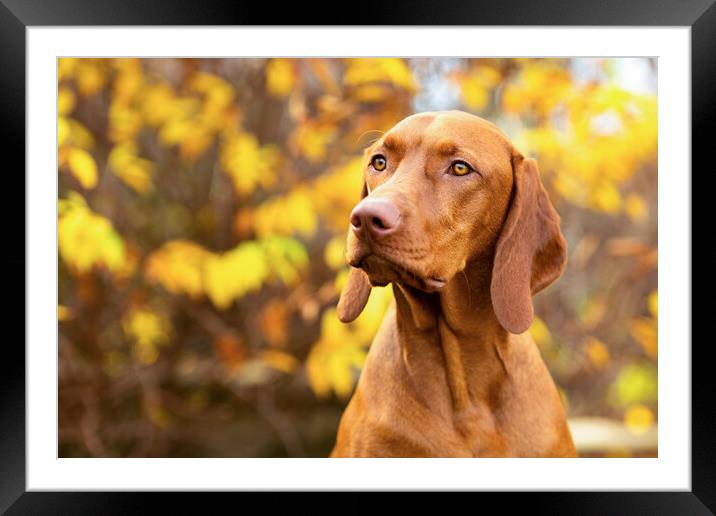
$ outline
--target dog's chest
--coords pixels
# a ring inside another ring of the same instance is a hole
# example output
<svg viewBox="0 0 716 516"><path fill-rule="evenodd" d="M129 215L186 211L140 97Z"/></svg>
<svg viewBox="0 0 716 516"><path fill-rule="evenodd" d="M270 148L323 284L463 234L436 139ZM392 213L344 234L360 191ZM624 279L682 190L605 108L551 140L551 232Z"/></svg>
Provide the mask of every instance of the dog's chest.
<svg viewBox="0 0 716 516"><path fill-rule="evenodd" d="M554 427L554 414L548 402L553 396L544 390L542 374L521 361L515 364L509 354L500 358L501 362L486 370L481 366L487 358L474 362L464 361L465 367L451 372L482 381L480 385L472 383L469 388L451 384L446 354L436 343L434 336L423 339L413 338L405 345L399 345L395 325L388 319L372 346L359 383L357 397L349 408L346 423L351 432L346 444L355 456L417 456L464 457L543 456L552 446L549 429ZM504 370L520 369L520 375Z"/></svg>

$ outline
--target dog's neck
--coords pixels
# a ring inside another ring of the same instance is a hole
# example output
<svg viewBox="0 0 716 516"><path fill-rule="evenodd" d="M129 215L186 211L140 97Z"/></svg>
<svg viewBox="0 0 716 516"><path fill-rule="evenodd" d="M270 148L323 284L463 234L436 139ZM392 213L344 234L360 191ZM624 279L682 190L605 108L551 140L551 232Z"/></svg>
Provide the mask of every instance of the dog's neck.
<svg viewBox="0 0 716 516"><path fill-rule="evenodd" d="M491 259L471 261L462 273L457 274L439 293L429 294L401 286L395 287L398 321L402 321L403 328L398 328L404 359L417 363L423 360L435 360L434 350L418 343L421 335L427 336L426 342L438 343L442 357L442 364L454 411L461 412L477 405L494 405L496 386L506 378L507 370L502 355L506 352L510 335L499 323L495 314L490 295Z"/></svg>

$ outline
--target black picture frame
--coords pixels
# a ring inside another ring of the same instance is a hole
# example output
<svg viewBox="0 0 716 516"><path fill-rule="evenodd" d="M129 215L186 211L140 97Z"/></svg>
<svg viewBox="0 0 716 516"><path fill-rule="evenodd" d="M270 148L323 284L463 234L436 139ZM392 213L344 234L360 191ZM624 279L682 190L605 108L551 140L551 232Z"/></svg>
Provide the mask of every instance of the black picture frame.
<svg viewBox="0 0 716 516"><path fill-rule="evenodd" d="M713 169L709 128L716 117L716 58L711 54L716 47L716 0L590 0L541 0L537 2L501 1L381 2L365 0L354 6L336 2L307 6L303 3L268 5L256 2L202 0L0 0L0 98L1 114L0 157L17 157L11 174L8 166L5 181L14 181L12 198L2 202L5 235L13 250L0 256L5 274L3 284L14 288L5 294L7 329L24 320L20 336L25 337L25 289L19 287L26 277L25 225L19 223L19 213L25 213L25 186L25 180L16 170L25 170L25 145L26 29L31 26L98 25L432 25L689 26L691 30L692 117L692 169L706 169L707 161ZM195 502L205 512L216 503L224 505L227 494L218 499L201 494L201 501L185 494L42 492L26 492L25 415L25 354L19 339L6 336L0 378L0 511L10 514L124 514L148 511L150 501L161 503L163 511L175 506L188 513ZM692 490L688 492L619 492L494 494L478 493L482 497L500 497L501 511L528 502L531 509L553 513L606 514L713 514L716 509L716 459L714 377L707 355L710 341L692 347ZM261 506L265 511L280 499L275 498ZM25 267L25 277L15 271ZM336 7L345 14L338 17Z"/></svg>

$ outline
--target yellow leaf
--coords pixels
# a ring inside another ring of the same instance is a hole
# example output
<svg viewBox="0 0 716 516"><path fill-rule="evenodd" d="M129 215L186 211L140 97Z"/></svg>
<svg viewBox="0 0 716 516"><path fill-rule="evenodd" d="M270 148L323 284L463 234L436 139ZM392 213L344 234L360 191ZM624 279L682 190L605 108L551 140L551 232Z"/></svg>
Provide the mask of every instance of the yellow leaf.
<svg viewBox="0 0 716 516"><path fill-rule="evenodd" d="M276 180L276 169L279 163L280 157L278 149L273 146L260 146L257 139L254 135L246 133L225 134L220 153L220 160L222 167L232 179L236 192L241 195L247 195L253 192L258 185L267 188L273 185Z"/></svg>
<svg viewBox="0 0 716 516"><path fill-rule="evenodd" d="M623 90L609 82L591 81L587 82L577 81L559 59L527 60L521 64L518 73L511 76L501 90L504 111L520 116L530 125L514 138L523 149L537 156L548 190L581 207L615 216L623 210L632 221L644 220L648 215L648 207L644 199L635 194L622 198L621 188L643 165L652 166L656 164L657 126L658 117L656 95L641 95Z"/></svg>
<svg viewBox="0 0 716 516"><path fill-rule="evenodd" d="M325 262L331 269L336 270L344 267L346 263L346 239L344 235L339 235L332 238L326 245L324 251L324 258Z"/></svg>
<svg viewBox="0 0 716 516"><path fill-rule="evenodd" d="M144 118L151 124L160 124L159 138L162 143L172 146L178 145L182 159L194 160L205 152L213 142L215 137L224 126L226 120L232 109L230 105L233 95L233 90L223 79L207 74L197 74L190 82L191 90L203 94L204 98L188 97L175 98L173 92L165 88L155 91L150 91L141 97L139 110ZM152 102L157 102L157 109L155 112Z"/></svg>
<svg viewBox="0 0 716 516"><path fill-rule="evenodd" d="M116 100L111 103L109 111L110 139L115 142L124 142L134 140L142 127L142 121L141 112Z"/></svg>
<svg viewBox="0 0 716 516"><path fill-rule="evenodd" d="M635 404L628 408L624 415L624 421L627 428L630 432L636 435L642 435L647 432L654 422L654 414L647 406L640 404Z"/></svg>
<svg viewBox="0 0 716 516"><path fill-rule="evenodd" d="M610 387L607 398L610 404L617 407L624 407L636 403L656 403L658 396L658 377L656 365L652 362L646 362L638 363L630 363L621 368L615 380Z"/></svg>
<svg viewBox="0 0 716 516"><path fill-rule="evenodd" d="M130 188L141 194L145 194L153 190L153 186L151 176L151 172L153 169L153 165L149 162L145 160L138 160L116 173Z"/></svg>
<svg viewBox="0 0 716 516"><path fill-rule="evenodd" d="M202 110L204 115L209 118L215 118L214 122L218 122L221 114L234 100L234 91L232 86L222 78L212 74L206 73L198 73L192 77L190 85L192 90L203 94L203 103ZM213 121L208 120L209 124Z"/></svg>
<svg viewBox="0 0 716 516"><path fill-rule="evenodd" d="M66 144L69 139L70 135L70 125L65 117L59 116L57 128L58 128L58 148L60 148Z"/></svg>
<svg viewBox="0 0 716 516"><path fill-rule="evenodd" d="M548 328L542 319L536 316L535 315L532 324L529 331L536 343L540 348L544 348L552 344L552 339L551 334Z"/></svg>
<svg viewBox="0 0 716 516"><path fill-rule="evenodd" d="M106 82L106 70L104 66L104 61L100 59L93 59L81 58L76 61L74 72L74 77L80 94L86 96L90 96L99 92L104 86Z"/></svg>
<svg viewBox="0 0 716 516"><path fill-rule="evenodd" d="M269 93L277 97L285 97L293 90L295 83L296 75L292 61L288 59L271 59L266 67L266 86Z"/></svg>
<svg viewBox="0 0 716 516"><path fill-rule="evenodd" d="M331 381L326 372L328 359L327 354L321 353L321 349L317 346L314 346L310 353L306 363L306 369L307 377L310 386L315 395L322 398L329 396L331 392Z"/></svg>
<svg viewBox="0 0 716 516"><path fill-rule="evenodd" d="M349 326L354 333L356 341L362 346L368 346L373 339L383 321L386 312L388 308L393 301L393 290L389 287L383 287L381 288L373 288L370 296L363 311L357 319ZM337 316L333 313L333 320L338 321ZM341 323L342 326L346 326Z"/></svg>
<svg viewBox="0 0 716 516"><path fill-rule="evenodd" d="M270 365L274 368L288 374L292 374L299 368L300 364L296 358L289 354L284 352L273 350L268 350L261 352L260 356L262 360Z"/></svg>
<svg viewBox="0 0 716 516"><path fill-rule="evenodd" d="M143 194L147 193L153 189L152 177L155 167L151 161L137 157L137 145L131 142L126 142L115 146L110 153L108 163L113 172L126 184L138 193Z"/></svg>
<svg viewBox="0 0 716 516"><path fill-rule="evenodd" d="M71 113L75 106L75 97L73 92L70 88L64 87L58 88L58 96L57 100L58 110L58 115L62 116L67 115Z"/></svg>
<svg viewBox="0 0 716 516"><path fill-rule="evenodd" d="M77 63L80 60L77 58L58 58L57 62L58 74L58 82L63 80L70 79L73 75L75 71Z"/></svg>
<svg viewBox="0 0 716 516"><path fill-rule="evenodd" d="M339 398L344 399L350 395L353 387L354 373L351 364L333 357L333 359L329 361L329 369L328 373L331 380L334 391Z"/></svg>
<svg viewBox="0 0 716 516"><path fill-rule="evenodd" d="M355 321L349 324L344 324L339 321L334 307L325 311L321 319L321 338L313 347L307 359L306 365L309 382L314 393L320 397L327 396L334 391L339 398L347 398L352 391L354 382L357 377L356 372L363 366L366 355L366 348L371 342L384 318L387 309L393 300L392 288L374 288L363 312Z"/></svg>
<svg viewBox="0 0 716 516"><path fill-rule="evenodd" d="M491 67L485 66L477 66L471 70L466 74L457 74L455 77L459 86L463 102L469 108L476 111L481 111L486 107L493 89L499 84L501 77L498 71Z"/></svg>
<svg viewBox="0 0 716 516"><path fill-rule="evenodd" d="M58 242L60 257L77 271L83 273L96 266L103 266L113 272L118 272L124 267L126 256L125 246L123 240L113 228L111 222L105 218L92 212L80 194L72 192L67 199L59 199Z"/></svg>
<svg viewBox="0 0 716 516"><path fill-rule="evenodd" d="M144 85L144 78L141 59L136 58L121 58L113 60L114 67L117 71L113 86L113 99L128 105L141 91Z"/></svg>
<svg viewBox="0 0 716 516"><path fill-rule="evenodd" d="M614 185L610 183L604 182L596 187L593 193L593 202L598 210L611 214L618 213L621 207L622 201L620 193Z"/></svg>
<svg viewBox="0 0 716 516"><path fill-rule="evenodd" d="M292 142L296 147L301 155L313 163L317 163L322 161L326 158L328 145L335 139L336 133L335 127L323 124L305 123L300 125L292 135Z"/></svg>
<svg viewBox="0 0 716 516"><path fill-rule="evenodd" d="M76 120L69 118L65 118L63 117L67 127L68 134L66 140L74 146L87 150L93 148L94 144L94 138L89 130Z"/></svg>
<svg viewBox="0 0 716 516"><path fill-rule="evenodd" d="M327 397L332 391L340 398L345 399L351 394L356 377L356 371L364 362L366 354L364 350L349 342L338 344L334 342L321 340L313 347L307 359L306 366L307 377L312 390L318 397Z"/></svg>
<svg viewBox="0 0 716 516"><path fill-rule="evenodd" d="M170 241L152 253L147 260L144 273L151 282L160 284L170 292L176 294L187 294L194 298L198 298L205 293L218 309L227 310L233 301L261 288L265 282L273 278L280 279L287 284L299 278L298 271L308 263L308 257L306 251L299 243L292 239L273 237L256 241L246 241L224 253L212 253L193 243L181 240Z"/></svg>
<svg viewBox="0 0 716 516"><path fill-rule="evenodd" d="M655 319L658 318L658 294L657 290L653 290L649 295L648 300L648 304L649 310L652 315Z"/></svg>
<svg viewBox="0 0 716 516"><path fill-rule="evenodd" d="M156 127L168 120L175 111L175 103L176 99L173 89L167 83L160 83L145 87L140 94L140 110L145 121L149 126Z"/></svg>
<svg viewBox="0 0 716 516"><path fill-rule="evenodd" d="M626 198L624 208L627 214L632 221L636 222L644 220L648 214L648 209L646 203L643 198L636 194L631 193Z"/></svg>
<svg viewBox="0 0 716 516"><path fill-rule="evenodd" d="M310 189L314 208L324 221L328 223L337 232L344 232L349 215L356 203L362 186L363 158L355 157L347 161L331 168L328 172L322 175L312 183Z"/></svg>
<svg viewBox="0 0 716 516"><path fill-rule="evenodd" d="M147 307L133 308L124 316L122 323L124 331L127 337L135 341L139 346L146 347L154 347L164 345L168 343L170 334L170 325L168 319L163 315Z"/></svg>
<svg viewBox="0 0 716 516"><path fill-rule="evenodd" d="M91 189L96 186L98 177L97 168L94 160L88 152L78 148L71 148L68 154L68 163L70 171L85 189Z"/></svg>
<svg viewBox="0 0 716 516"><path fill-rule="evenodd" d="M554 60L546 59L528 61L521 68L515 79L509 82L504 88L502 101L504 109L509 112L516 113L528 112L532 111L540 115L545 115L552 111L556 106L568 99L572 85L568 71L557 64Z"/></svg>
<svg viewBox="0 0 716 516"><path fill-rule="evenodd" d="M481 111L485 108L489 99L488 91L481 85L467 85L463 86L462 98L466 106L472 110Z"/></svg>
<svg viewBox="0 0 716 516"><path fill-rule="evenodd" d="M256 210L252 218L255 231L259 236L266 237L272 235L283 235L288 236L296 233L308 237L313 236L318 226L318 218L315 209L311 190L304 187L297 187L287 195L274 197L261 204ZM291 216L287 217L288 212Z"/></svg>
<svg viewBox="0 0 716 516"><path fill-rule="evenodd" d="M74 315L71 309L67 307L62 305L58 305L58 321L65 321L73 319Z"/></svg>
<svg viewBox="0 0 716 516"><path fill-rule="evenodd" d="M264 253L266 262L273 277L281 280L284 284L289 285L295 284L300 278L300 272L308 263L308 254L303 245L296 240L284 237L274 236L273 237L265 238L260 241L261 246Z"/></svg>
<svg viewBox="0 0 716 516"><path fill-rule="evenodd" d="M610 354L606 345L600 340L594 337L589 337L585 347L585 352L594 366L598 369L603 369L608 363L610 359Z"/></svg>
<svg viewBox="0 0 716 516"><path fill-rule="evenodd" d="M348 65L343 78L344 84L348 86L356 86L379 82L388 82L393 84L410 92L415 92L417 88L416 82L408 65L403 59L395 58L358 58L348 60L347 65Z"/></svg>
<svg viewBox="0 0 716 516"><path fill-rule="evenodd" d="M352 92L351 99L358 102L381 102L387 100L392 95L394 90L389 86L385 84L364 84L355 87Z"/></svg>
<svg viewBox="0 0 716 516"><path fill-rule="evenodd" d="M641 317L632 319L629 325L629 331L633 338L640 344L647 355L656 360L658 353L658 332L656 320Z"/></svg>
<svg viewBox="0 0 716 516"><path fill-rule="evenodd" d="M206 261L214 255L195 243L184 240L175 240L166 243L152 253L147 259L145 267L145 275L150 282L160 284L172 294L186 294L195 299L199 298L204 292L202 278Z"/></svg>
<svg viewBox="0 0 716 516"><path fill-rule="evenodd" d="M205 262L205 286L207 294L217 308L225 311L234 300L243 296L248 292L258 290L266 280L270 272L263 252L258 244L254 242L245 242L222 255L214 255Z"/></svg>

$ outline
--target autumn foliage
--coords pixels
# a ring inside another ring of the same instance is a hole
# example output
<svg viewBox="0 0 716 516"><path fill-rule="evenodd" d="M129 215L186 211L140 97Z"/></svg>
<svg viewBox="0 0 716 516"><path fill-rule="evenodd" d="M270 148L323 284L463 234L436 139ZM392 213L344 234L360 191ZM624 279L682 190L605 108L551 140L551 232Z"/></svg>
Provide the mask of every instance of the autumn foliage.
<svg viewBox="0 0 716 516"><path fill-rule="evenodd" d="M330 450L341 411L352 391L370 343L393 296L390 288L374 290L366 310L353 324L340 324L334 308L347 273L344 244L348 216L360 193L363 148L400 119L418 110L462 108L492 120L506 131L524 154L537 158L545 184L559 212L570 249L568 270L560 281L536 298L537 317L531 330L573 416L603 416L622 420L637 434L656 420L657 302L657 104L654 90L627 88L619 78L627 60L581 59L62 59L58 61L59 266L60 456L323 456ZM650 60L630 60L647 80L656 73Z"/></svg>

